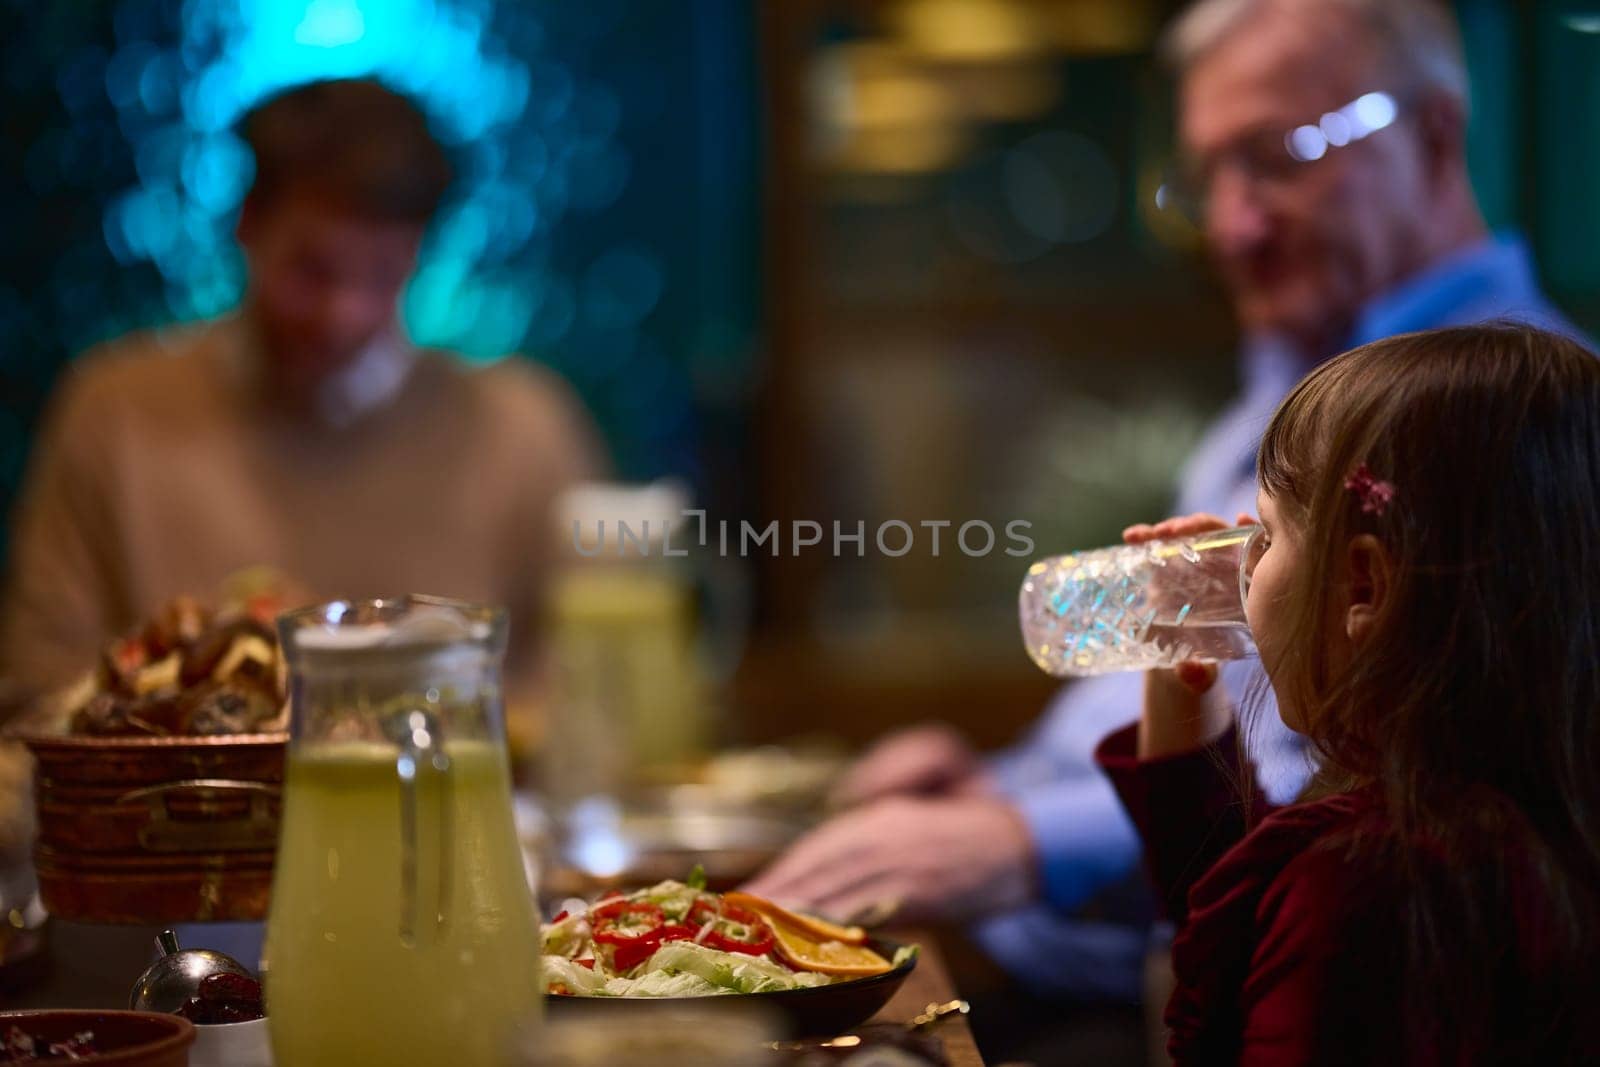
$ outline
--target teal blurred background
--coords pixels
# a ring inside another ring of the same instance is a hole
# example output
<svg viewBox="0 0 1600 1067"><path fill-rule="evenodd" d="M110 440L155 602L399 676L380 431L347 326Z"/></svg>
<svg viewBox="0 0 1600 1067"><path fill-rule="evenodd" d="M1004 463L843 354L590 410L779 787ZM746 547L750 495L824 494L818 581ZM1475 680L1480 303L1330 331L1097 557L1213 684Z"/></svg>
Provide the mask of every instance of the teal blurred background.
<svg viewBox="0 0 1600 1067"><path fill-rule="evenodd" d="M4 404L0 411L0 505L14 490L39 401L67 356L132 328L211 316L234 306L242 289L242 262L230 235L252 169L249 155L230 128L263 95L311 78L374 74L420 100L453 155L460 180L431 232L421 269L404 300L404 317L416 339L486 360L517 351L555 367L574 383L604 425L620 471L639 479L674 473L704 486L703 449L739 432L740 404L754 360L757 298L758 164L754 9L735 0L670 3L496 3L479 0L126 0L41 4L6 0L0 57L4 73L0 322Z"/></svg>

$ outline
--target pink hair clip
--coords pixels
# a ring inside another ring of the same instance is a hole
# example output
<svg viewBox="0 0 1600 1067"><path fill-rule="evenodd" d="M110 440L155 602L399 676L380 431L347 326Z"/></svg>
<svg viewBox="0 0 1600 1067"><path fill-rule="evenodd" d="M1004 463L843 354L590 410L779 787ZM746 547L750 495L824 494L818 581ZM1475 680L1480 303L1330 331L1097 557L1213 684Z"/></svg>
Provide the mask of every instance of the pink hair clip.
<svg viewBox="0 0 1600 1067"><path fill-rule="evenodd" d="M1382 516L1396 494L1395 486L1390 482L1379 479L1372 473L1366 464L1362 463L1345 481L1344 488L1352 493L1361 501L1361 512Z"/></svg>

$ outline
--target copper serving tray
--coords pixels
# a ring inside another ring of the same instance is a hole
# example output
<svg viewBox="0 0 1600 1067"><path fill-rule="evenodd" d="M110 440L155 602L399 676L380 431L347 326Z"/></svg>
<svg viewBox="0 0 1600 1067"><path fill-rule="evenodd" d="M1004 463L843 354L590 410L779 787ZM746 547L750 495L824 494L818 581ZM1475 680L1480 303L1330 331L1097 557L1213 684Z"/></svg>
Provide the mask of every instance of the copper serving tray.
<svg viewBox="0 0 1600 1067"><path fill-rule="evenodd" d="M277 837L287 733L205 737L114 738L38 735L21 738L36 758L35 791L39 828L35 860L44 905L54 916L75 921L143 923L264 919Z"/></svg>

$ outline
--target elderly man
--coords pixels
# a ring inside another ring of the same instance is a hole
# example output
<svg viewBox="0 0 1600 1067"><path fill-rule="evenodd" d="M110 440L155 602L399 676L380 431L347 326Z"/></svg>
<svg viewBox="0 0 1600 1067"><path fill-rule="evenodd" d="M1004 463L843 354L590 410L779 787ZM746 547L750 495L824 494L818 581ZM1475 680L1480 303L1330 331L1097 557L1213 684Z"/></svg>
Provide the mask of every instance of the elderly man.
<svg viewBox="0 0 1600 1067"><path fill-rule="evenodd" d="M1423 0L1200 0L1171 29L1167 44L1178 80L1182 177L1166 193L1195 207L1243 332L1242 392L1211 429L1181 476L1176 511L1228 514L1254 510L1253 454L1257 436L1276 404L1309 367L1344 349L1394 333L1509 316L1576 334L1539 293L1526 250L1517 239L1489 235L1470 186L1465 159L1467 80L1455 25L1444 9ZM973 937L1029 989L1068 997L1130 999L1137 997L1146 938L1141 924L1106 922L1135 876L1139 853L1133 831L1090 757L1097 740L1139 712L1140 677L1125 674L1080 682L1065 689L1027 740L992 760L982 760L949 728L923 727L885 739L854 768L842 790L858 807L813 832L753 882L754 891L842 916L893 912L906 919L978 920ZM1259 718L1254 744L1276 800L1296 792L1308 765L1269 707ZM1229 665L1223 680L1235 698L1265 691L1253 662Z"/></svg>

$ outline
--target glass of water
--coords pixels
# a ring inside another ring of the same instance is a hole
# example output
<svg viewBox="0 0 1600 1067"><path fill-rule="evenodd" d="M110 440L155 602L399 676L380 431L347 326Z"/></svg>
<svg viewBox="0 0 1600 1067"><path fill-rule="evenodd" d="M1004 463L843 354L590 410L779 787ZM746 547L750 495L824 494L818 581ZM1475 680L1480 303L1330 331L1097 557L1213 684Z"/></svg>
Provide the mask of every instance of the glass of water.
<svg viewBox="0 0 1600 1067"><path fill-rule="evenodd" d="M1255 652L1243 607L1250 574L1261 547L1260 527L1251 525L1165 540L1119 545L1047 558L1030 565L1019 595L1019 614L1024 643L1031 658L1042 670L1061 678L1124 671L1171 667L1186 659L1221 661L1246 657Z"/></svg>

